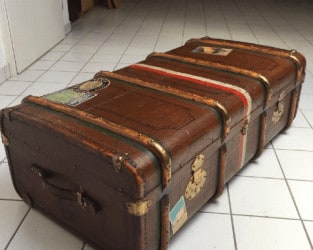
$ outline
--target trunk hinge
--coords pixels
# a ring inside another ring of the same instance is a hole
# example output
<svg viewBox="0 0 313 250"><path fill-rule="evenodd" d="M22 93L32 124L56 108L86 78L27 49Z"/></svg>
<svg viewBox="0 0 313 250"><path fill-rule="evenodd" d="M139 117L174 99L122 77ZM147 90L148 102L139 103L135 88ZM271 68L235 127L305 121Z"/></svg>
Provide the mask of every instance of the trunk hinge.
<svg viewBox="0 0 313 250"><path fill-rule="evenodd" d="M125 203L126 206L128 210L128 213L134 216L142 216L146 214L151 206L152 202L151 200L139 200L135 202L129 202Z"/></svg>

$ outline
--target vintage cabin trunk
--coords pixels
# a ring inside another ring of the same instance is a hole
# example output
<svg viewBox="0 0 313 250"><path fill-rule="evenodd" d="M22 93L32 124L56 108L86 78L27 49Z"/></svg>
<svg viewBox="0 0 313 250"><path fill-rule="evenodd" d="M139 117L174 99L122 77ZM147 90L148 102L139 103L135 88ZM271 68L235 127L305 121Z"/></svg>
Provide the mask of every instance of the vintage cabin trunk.
<svg viewBox="0 0 313 250"><path fill-rule="evenodd" d="M91 80L41 97L27 96L21 105L3 110L1 114L1 131L15 189L25 201L95 246L104 249L166 249L171 236L177 232L208 200L221 194L224 186L249 160L261 153L265 145L282 130L289 127L296 114L301 86L304 79L305 58L295 50L290 51L240 42L206 38L189 40L184 46L165 53L153 53L141 62L113 72L100 72Z"/></svg>

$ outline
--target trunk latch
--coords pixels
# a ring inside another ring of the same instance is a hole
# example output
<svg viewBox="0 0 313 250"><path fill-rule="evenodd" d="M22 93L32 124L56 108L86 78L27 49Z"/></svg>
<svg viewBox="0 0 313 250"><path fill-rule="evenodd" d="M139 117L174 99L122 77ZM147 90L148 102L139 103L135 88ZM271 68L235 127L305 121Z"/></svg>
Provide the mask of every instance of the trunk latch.
<svg viewBox="0 0 313 250"><path fill-rule="evenodd" d="M283 114L284 108L284 103L282 102L285 96L285 91L283 90L280 94L278 98L277 108L276 109L273 113L272 118L273 123L276 124L281 118Z"/></svg>
<svg viewBox="0 0 313 250"><path fill-rule="evenodd" d="M198 155L197 155L193 163L191 168L192 172L192 175L187 186L185 193L185 197L190 200L194 198L202 189L206 180L206 171L202 168L204 161L204 155L202 154Z"/></svg>

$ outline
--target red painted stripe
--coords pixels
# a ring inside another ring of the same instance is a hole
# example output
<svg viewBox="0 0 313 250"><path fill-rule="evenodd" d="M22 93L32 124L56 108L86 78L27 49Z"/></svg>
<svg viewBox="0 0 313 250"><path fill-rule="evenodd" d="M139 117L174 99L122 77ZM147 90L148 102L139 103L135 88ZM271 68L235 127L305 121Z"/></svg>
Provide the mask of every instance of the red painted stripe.
<svg viewBox="0 0 313 250"><path fill-rule="evenodd" d="M247 113L247 109L248 103L246 97L240 92L235 90L235 89L228 88L227 86L223 86L211 83L208 81L204 81L192 78L192 77L177 75L173 73L163 71L151 68L147 68L139 65L137 64L133 64L135 65L130 65L129 67L137 69L139 69L155 73L170 77L174 77L174 78L183 80L211 87L229 92L233 93L234 94L239 97L243 104L244 105L245 117L247 116L246 111Z"/></svg>

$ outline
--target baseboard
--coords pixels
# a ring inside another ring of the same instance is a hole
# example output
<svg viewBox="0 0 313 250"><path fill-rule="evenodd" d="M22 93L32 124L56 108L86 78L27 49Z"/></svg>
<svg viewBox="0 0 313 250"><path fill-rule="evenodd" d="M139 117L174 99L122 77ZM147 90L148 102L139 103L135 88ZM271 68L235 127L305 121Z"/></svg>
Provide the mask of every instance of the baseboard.
<svg viewBox="0 0 313 250"><path fill-rule="evenodd" d="M10 78L10 72L8 64L4 64L6 65L0 65L0 84L4 82L5 81Z"/></svg>
<svg viewBox="0 0 313 250"><path fill-rule="evenodd" d="M66 35L71 32L71 24L72 23L68 22L64 25L65 35Z"/></svg>

